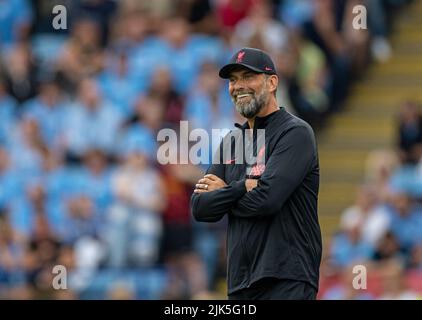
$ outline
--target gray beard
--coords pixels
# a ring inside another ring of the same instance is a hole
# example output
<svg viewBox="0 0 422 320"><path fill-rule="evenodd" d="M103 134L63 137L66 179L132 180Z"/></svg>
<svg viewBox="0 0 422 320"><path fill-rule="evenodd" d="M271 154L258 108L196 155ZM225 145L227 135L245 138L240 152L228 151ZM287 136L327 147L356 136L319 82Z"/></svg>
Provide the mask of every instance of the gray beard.
<svg viewBox="0 0 422 320"><path fill-rule="evenodd" d="M262 93L258 95L256 94L251 98L250 102L246 102L242 103L240 102L236 102L233 97L232 99L236 107L236 110L244 117L249 119L255 117L262 109L265 105L267 101L267 96L264 91Z"/></svg>

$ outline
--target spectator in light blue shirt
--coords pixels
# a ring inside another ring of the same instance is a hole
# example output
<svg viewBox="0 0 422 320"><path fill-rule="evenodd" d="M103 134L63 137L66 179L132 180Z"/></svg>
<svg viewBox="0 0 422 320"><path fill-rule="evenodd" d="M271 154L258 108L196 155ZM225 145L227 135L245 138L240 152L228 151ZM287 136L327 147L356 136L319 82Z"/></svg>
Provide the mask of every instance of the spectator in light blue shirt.
<svg viewBox="0 0 422 320"><path fill-rule="evenodd" d="M100 214L99 214L94 202L90 197L82 193L78 194L80 195L68 199L65 206L64 215L59 235L65 243L74 244L79 239L83 237L96 238L99 236L103 227L103 219Z"/></svg>
<svg viewBox="0 0 422 320"><path fill-rule="evenodd" d="M65 130L65 138L67 147L69 152L74 155L80 157L89 149L97 149L101 150L107 154L113 153L116 141L115 142L116 133L120 128L123 119L120 112L110 103L102 99L96 82L91 79L84 79L80 84L78 92L78 100L73 104L69 108Z"/></svg>
<svg viewBox="0 0 422 320"><path fill-rule="evenodd" d="M105 154L99 150L95 150L93 149L86 152L83 158L83 166L75 170L73 177L78 176L75 180L79 181L78 185L77 192L81 192L89 197L94 203L98 211L98 214L102 215L105 211L112 201L111 182L111 177L112 169L107 166L107 159Z"/></svg>
<svg viewBox="0 0 422 320"><path fill-rule="evenodd" d="M107 221L105 239L109 246L109 264L114 267L119 267L131 265L138 266L151 266L157 262L162 231L162 223L160 214L165 206L165 196L161 178L158 172L150 163L156 141L148 139L148 134L143 135L139 134L127 134L123 140L122 163L116 170L112 178L112 189L116 200L110 208Z"/></svg>
<svg viewBox="0 0 422 320"><path fill-rule="evenodd" d="M42 171L37 178L38 183L43 185L47 196L46 201L46 209L48 216L48 220L52 229L56 234L60 234L64 223L64 218L66 210L66 204L69 197L77 193L72 187L74 184L74 177L71 173L70 167L64 166L62 156L51 151L46 154L43 160L43 166Z"/></svg>
<svg viewBox="0 0 422 320"><path fill-rule="evenodd" d="M21 194L21 178L19 174L11 169L9 156L7 150L0 146L0 208L8 207L12 200L18 198Z"/></svg>
<svg viewBox="0 0 422 320"><path fill-rule="evenodd" d="M28 119L23 118L11 132L7 148L10 155L12 169L17 170L22 174L27 176L40 173L42 165L42 153L45 146L44 145L41 136L38 123L36 120L28 118Z"/></svg>
<svg viewBox="0 0 422 320"><path fill-rule="evenodd" d="M119 142L119 155L123 157L131 152L140 151L149 157L147 158L151 160L155 159L157 148L156 139L154 135L150 129L144 126L140 122L130 127L123 132L120 137Z"/></svg>
<svg viewBox="0 0 422 320"><path fill-rule="evenodd" d="M150 36L136 47L129 51L128 56L129 77L136 79L137 86L141 92L147 91L147 89L154 71L160 67L168 67L170 62L168 59L167 48L162 40L154 36Z"/></svg>
<svg viewBox="0 0 422 320"><path fill-rule="evenodd" d="M139 48L134 51L133 60L135 67L139 74L143 74L143 78L150 79L154 71L161 67L168 67L171 71L173 86L179 94L185 94L194 82L196 77L197 71L203 58L199 55L195 55L195 53L189 45L190 37L187 22L180 18L173 18L163 21L162 31L158 37L151 37L145 40Z"/></svg>
<svg viewBox="0 0 422 320"><path fill-rule="evenodd" d="M38 96L26 102L23 106L23 112L25 117L36 119L39 125L42 137L45 143L50 147L60 148L63 138L61 134L65 118L65 102L62 96L57 82L52 78L43 78Z"/></svg>
<svg viewBox="0 0 422 320"><path fill-rule="evenodd" d="M160 38L163 40L164 50L167 56L165 61L170 67L175 89L181 94L186 94L190 88L194 85L198 74L198 71L206 58L211 59L216 58L214 53L211 57L211 55L207 55L204 50L194 49L198 45L204 45L204 42L198 41L198 39L192 39L189 33L189 27L186 20L179 18L174 18L166 21L163 27L163 32Z"/></svg>
<svg viewBox="0 0 422 320"><path fill-rule="evenodd" d="M17 103L14 98L7 94L4 82L0 74L0 145L4 145L6 144L13 127L16 123L16 111Z"/></svg>
<svg viewBox="0 0 422 320"><path fill-rule="evenodd" d="M369 260L373 256L374 248L368 243L363 240L361 236L361 228L362 220L357 219L352 223L350 223L341 230L338 234L334 236L331 246L331 256L335 265L341 267L345 267L349 266L353 263L357 263Z"/></svg>
<svg viewBox="0 0 422 320"><path fill-rule="evenodd" d="M43 166L43 172L44 184L46 191L51 198L55 201L60 202L71 189L72 178L71 173L70 166L65 166L64 163L63 155L55 153L51 151L45 156Z"/></svg>
<svg viewBox="0 0 422 320"><path fill-rule="evenodd" d="M408 194L402 192L398 192L393 197L393 205L388 207L391 218L391 231L398 240L400 245L404 250L409 251L415 244L422 242L422 206L415 204Z"/></svg>
<svg viewBox="0 0 422 320"><path fill-rule="evenodd" d="M217 74L218 69L216 67L212 62L203 64L197 80L197 86L187 98L184 119L188 119L190 128L201 128L207 130L211 135L211 129L225 129L229 130L233 128L235 120L234 113L233 104L229 95L227 94L222 81L218 79Z"/></svg>
<svg viewBox="0 0 422 320"><path fill-rule="evenodd" d="M226 49L221 40L213 37L198 35L190 35L188 31L188 25L183 19L177 18L166 20L163 26L163 31L158 37L152 36L145 39L129 56L129 69L133 71L138 80L137 82L142 84L142 89L146 88L155 70L162 68L167 68L171 71L172 83L176 91L180 94L187 94L189 89L195 84L198 74L198 70L205 61L221 61Z"/></svg>
<svg viewBox="0 0 422 320"><path fill-rule="evenodd" d="M234 128L235 118L235 109L229 95L224 87L222 82L218 79L217 72L218 70L214 64L210 63L205 63L202 67L197 82L197 86L187 98L185 110L183 119L189 120L189 130L198 129L206 130L210 137L212 137L213 129L219 130L220 134L219 139L225 136L230 130ZM209 151L210 162L219 144L213 141Z"/></svg>
<svg viewBox="0 0 422 320"><path fill-rule="evenodd" d="M288 1L283 1L278 10L278 16L281 21L287 26L291 28L298 28L302 26L306 22L310 20L315 11L315 2L308 0L286 0Z"/></svg>
<svg viewBox="0 0 422 320"><path fill-rule="evenodd" d="M133 113L133 105L137 96L146 90L138 82L135 75L129 71L127 54L122 50L117 50L109 55L106 60L106 69L98 78L99 85L104 98L108 100L118 107L124 117L127 118Z"/></svg>
<svg viewBox="0 0 422 320"><path fill-rule="evenodd" d="M33 10L31 6L30 1L26 0L2 0L0 3L0 51L1 47L10 45L25 37L28 33L30 28L33 16Z"/></svg>
<svg viewBox="0 0 422 320"><path fill-rule="evenodd" d="M46 217L50 230L57 231L63 217L63 208L55 202L54 203L44 189L42 176L38 178L31 179L27 183L27 185L20 197L13 200L10 205L10 214L9 218L11 224L18 234L26 239L30 239L34 235L36 224L37 215L42 215Z"/></svg>

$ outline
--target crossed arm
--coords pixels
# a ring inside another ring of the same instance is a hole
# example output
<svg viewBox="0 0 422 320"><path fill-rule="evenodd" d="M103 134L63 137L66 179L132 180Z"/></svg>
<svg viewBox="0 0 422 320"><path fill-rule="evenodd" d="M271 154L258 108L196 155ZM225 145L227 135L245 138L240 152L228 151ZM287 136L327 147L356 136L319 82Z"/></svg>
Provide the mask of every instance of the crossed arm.
<svg viewBox="0 0 422 320"><path fill-rule="evenodd" d="M224 167L217 165L211 167L208 174L198 181L191 200L192 213L197 221L208 222L215 222L221 219L226 213L230 213L237 217L246 218L257 218L276 214L281 208L289 197L301 183L311 168L316 152L312 134L305 126L291 128L277 145L267 162L266 168L257 185L258 180L246 179L227 184L220 178L224 176Z"/></svg>
<svg viewBox="0 0 422 320"><path fill-rule="evenodd" d="M257 180L248 179L239 181L234 181L227 185L218 175L208 173L202 178L197 183L193 194L191 200L192 213L197 221L208 222L214 222L218 221L228 212L229 212L237 200L246 192L256 186Z"/></svg>
<svg viewBox="0 0 422 320"><path fill-rule="evenodd" d="M195 193L201 193L208 192L221 189L222 188L227 186L227 184L222 179L217 176L213 174L207 174L202 178L201 178L195 186L194 194ZM257 186L257 181L259 180L253 179L247 179L243 181L245 181L245 186L248 193L250 191Z"/></svg>

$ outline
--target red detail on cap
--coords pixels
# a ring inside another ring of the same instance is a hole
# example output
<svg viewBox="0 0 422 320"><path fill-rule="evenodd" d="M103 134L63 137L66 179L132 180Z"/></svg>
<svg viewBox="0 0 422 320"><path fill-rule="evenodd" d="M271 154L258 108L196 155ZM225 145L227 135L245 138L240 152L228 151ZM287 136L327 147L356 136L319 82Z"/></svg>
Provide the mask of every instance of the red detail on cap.
<svg viewBox="0 0 422 320"><path fill-rule="evenodd" d="M272 71L272 69L268 67L265 67L265 70L268 71Z"/></svg>
<svg viewBox="0 0 422 320"><path fill-rule="evenodd" d="M238 53L236 63L241 63L243 60L245 53L246 52L242 51Z"/></svg>

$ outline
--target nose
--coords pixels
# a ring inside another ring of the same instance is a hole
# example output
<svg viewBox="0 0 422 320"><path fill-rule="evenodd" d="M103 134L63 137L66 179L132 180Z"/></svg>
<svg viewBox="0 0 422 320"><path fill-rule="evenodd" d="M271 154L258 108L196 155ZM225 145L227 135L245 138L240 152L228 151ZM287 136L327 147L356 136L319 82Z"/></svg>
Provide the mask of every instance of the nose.
<svg viewBox="0 0 422 320"><path fill-rule="evenodd" d="M238 79L232 84L231 85L231 90L230 90L232 93L240 91L244 91L246 88L245 83L242 78L242 80Z"/></svg>

